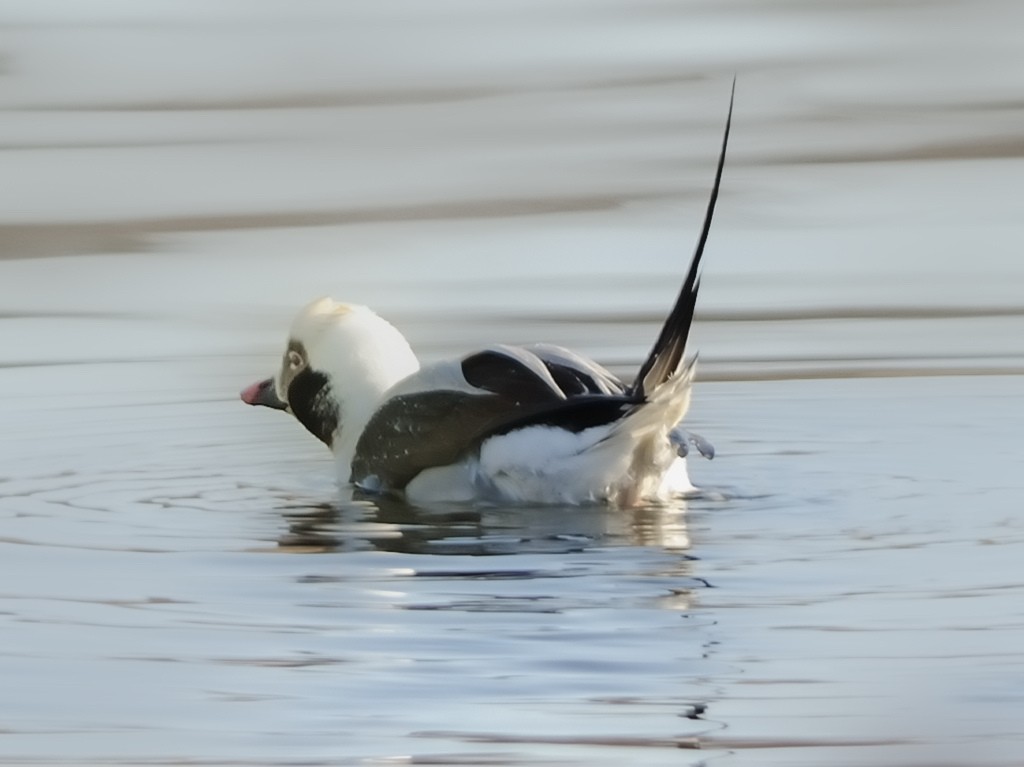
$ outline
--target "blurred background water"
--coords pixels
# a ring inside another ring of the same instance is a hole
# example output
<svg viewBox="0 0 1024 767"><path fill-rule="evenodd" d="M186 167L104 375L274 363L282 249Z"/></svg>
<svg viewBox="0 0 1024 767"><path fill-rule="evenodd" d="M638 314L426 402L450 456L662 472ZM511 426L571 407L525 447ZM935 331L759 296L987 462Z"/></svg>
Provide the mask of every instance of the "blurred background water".
<svg viewBox="0 0 1024 767"><path fill-rule="evenodd" d="M1024 233L1019 207L1024 148L1024 62L1018 5L997 0L894 2L519 0L504 2L11 2L0 8L0 600L0 762L16 764L463 764L1018 765L1024 756L1024 539L1021 516ZM272 371L293 312L317 294L370 304L395 322L428 361L497 341L567 344L629 376L649 347L679 285L705 206L734 73L739 82L729 162L709 248L695 336L702 357L691 425L717 445L718 458L691 468L703 496L671 507L634 510L439 508L338 501L329 458L289 420L240 405L237 390Z"/></svg>

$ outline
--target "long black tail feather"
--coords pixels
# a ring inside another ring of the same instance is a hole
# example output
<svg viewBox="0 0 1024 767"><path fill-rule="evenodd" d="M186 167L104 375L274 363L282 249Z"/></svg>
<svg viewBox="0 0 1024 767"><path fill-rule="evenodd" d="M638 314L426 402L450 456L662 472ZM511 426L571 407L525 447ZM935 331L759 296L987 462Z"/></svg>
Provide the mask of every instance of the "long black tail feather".
<svg viewBox="0 0 1024 767"><path fill-rule="evenodd" d="M730 131L736 82L734 77L718 165L700 236L687 275L675 304L664 324L657 340L628 392L636 398L645 398L656 388L680 369L691 325L700 284L700 264L708 237L718 196L725 160Z"/></svg>

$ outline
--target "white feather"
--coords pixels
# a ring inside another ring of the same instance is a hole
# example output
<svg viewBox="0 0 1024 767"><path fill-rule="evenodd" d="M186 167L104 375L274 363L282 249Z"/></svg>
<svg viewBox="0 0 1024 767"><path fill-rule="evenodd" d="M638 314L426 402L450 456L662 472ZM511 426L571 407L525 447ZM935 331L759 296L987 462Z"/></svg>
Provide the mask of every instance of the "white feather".
<svg viewBox="0 0 1024 767"><path fill-rule="evenodd" d="M624 505L633 505L641 501L654 501L694 490L687 473L685 458L679 457L668 438L669 431L683 416L688 406L693 365L655 390L649 403L636 408L628 416L613 424L594 427L577 433L546 426L529 427L484 441L480 452L478 481L493 488L500 497L523 502L546 503L579 503L609 501Z"/></svg>

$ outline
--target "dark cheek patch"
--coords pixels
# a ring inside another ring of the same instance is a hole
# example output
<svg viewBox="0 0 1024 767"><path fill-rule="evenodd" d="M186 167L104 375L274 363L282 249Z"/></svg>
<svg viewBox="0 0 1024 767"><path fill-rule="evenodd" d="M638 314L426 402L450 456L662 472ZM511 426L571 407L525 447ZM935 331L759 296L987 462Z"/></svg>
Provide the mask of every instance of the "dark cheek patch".
<svg viewBox="0 0 1024 767"><path fill-rule="evenodd" d="M306 368L299 372L290 383L288 389L288 401L293 414L308 431L330 448L334 437L340 421L338 407L333 397L327 376L316 371Z"/></svg>

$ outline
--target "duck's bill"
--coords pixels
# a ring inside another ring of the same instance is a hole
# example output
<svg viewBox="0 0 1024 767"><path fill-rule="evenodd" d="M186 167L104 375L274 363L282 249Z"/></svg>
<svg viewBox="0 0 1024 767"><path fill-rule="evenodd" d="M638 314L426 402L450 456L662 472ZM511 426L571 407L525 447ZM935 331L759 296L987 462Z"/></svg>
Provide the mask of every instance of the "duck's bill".
<svg viewBox="0 0 1024 767"><path fill-rule="evenodd" d="M248 387L241 392L240 396L243 402L256 406L263 406L279 410L286 410L288 406L276 394L273 378L270 378L256 383Z"/></svg>

